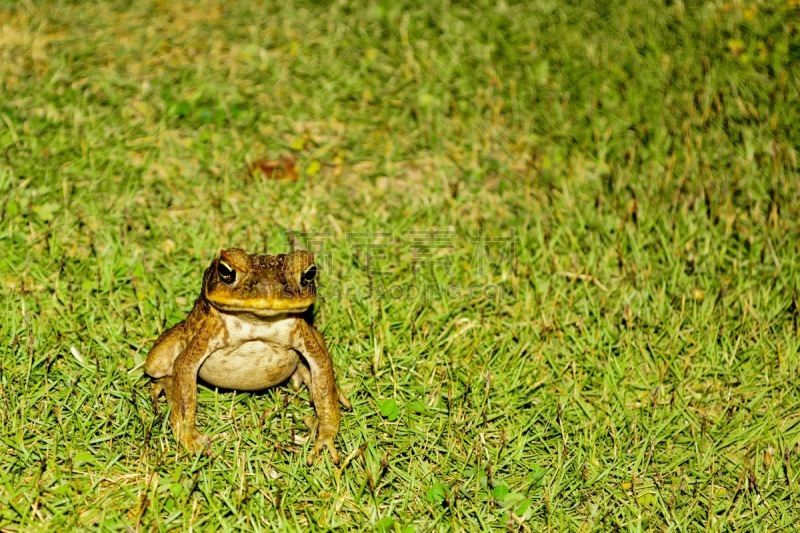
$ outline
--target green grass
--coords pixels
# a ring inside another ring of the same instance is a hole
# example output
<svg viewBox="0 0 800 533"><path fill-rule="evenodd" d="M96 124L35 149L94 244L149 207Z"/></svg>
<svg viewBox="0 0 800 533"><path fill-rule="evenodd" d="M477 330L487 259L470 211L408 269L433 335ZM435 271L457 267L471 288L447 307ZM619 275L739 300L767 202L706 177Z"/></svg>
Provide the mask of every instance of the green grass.
<svg viewBox="0 0 800 533"><path fill-rule="evenodd" d="M605 531L609 530L772 531L794 527L800 519L800 263L800 128L800 9L796 1L567 3L538 0L520 3L405 3L230 2L4 3L0 15L0 530L123 529L301 529ZM338 380L355 407L344 415L338 445L346 464L306 466L308 394L284 386L254 395L200 388L199 424L213 439L214 459L181 452L164 417L153 413L141 365L158 334L185 316L199 290L202 272L221 247L240 246L254 252L287 250L287 230L319 252L324 288L314 316L333 353ZM247 174L248 162L293 155L301 178L290 183Z"/></svg>

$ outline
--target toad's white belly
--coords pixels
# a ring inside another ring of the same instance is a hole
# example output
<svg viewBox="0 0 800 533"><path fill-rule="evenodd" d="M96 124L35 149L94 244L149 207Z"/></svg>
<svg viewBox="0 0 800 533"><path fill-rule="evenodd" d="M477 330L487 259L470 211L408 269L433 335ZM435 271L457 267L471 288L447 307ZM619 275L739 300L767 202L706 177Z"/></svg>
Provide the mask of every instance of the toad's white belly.
<svg viewBox="0 0 800 533"><path fill-rule="evenodd" d="M243 390L259 390L279 384L289 378L296 369L300 361L298 353L291 346L291 330L294 324L293 319L285 318L278 320L245 320L235 315L222 315L228 332L227 342L223 345L210 347L212 351L199 369L199 377L211 385L224 388Z"/></svg>
<svg viewBox="0 0 800 533"><path fill-rule="evenodd" d="M252 341L241 344L235 351L219 350L211 354L199 369L199 376L208 383L218 387L243 390L257 390L267 388L278 384L289 378L296 369L299 362L299 355L293 349L280 348L263 341Z"/></svg>

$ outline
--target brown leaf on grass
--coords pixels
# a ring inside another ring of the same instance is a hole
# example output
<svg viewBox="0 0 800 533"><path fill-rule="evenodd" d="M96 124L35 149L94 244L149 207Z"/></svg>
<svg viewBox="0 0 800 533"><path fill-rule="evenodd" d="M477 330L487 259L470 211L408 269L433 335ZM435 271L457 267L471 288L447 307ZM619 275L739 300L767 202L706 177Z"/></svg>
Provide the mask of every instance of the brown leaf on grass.
<svg viewBox="0 0 800 533"><path fill-rule="evenodd" d="M263 158L255 160L252 164L248 166L248 172L251 177L258 177L259 173L269 179L295 181L298 179L298 173L296 169L294 159L290 156L284 156L279 159L273 160Z"/></svg>

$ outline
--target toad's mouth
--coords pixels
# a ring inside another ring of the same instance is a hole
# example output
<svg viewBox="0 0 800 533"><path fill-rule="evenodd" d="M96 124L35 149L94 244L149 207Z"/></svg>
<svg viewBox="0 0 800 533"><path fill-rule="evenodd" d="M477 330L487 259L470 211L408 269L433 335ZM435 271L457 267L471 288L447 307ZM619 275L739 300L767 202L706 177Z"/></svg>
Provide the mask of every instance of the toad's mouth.
<svg viewBox="0 0 800 533"><path fill-rule="evenodd" d="M261 316L272 316L290 313L301 313L308 309L314 302L314 298L273 299L267 298L238 298L222 297L218 295L213 297L206 295L209 302L219 309L228 312L235 312L250 313Z"/></svg>

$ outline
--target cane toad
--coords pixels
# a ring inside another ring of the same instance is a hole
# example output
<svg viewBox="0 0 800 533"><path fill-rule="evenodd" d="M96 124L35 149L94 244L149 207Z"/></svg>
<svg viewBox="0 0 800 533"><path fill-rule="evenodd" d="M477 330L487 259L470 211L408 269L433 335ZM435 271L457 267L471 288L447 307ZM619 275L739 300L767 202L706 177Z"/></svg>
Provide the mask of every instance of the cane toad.
<svg viewBox="0 0 800 533"><path fill-rule="evenodd" d="M163 333L149 352L144 368L145 372L156 380L153 387L154 403L163 390L171 407L170 423L177 440L190 451L206 450L210 440L197 430L195 420L197 404L197 376L211 385L231 389L254 391L274 386L290 378L296 391L304 383L308 387L318 420L318 432L315 444L308 458L308 463L326 447L337 465L339 459L334 443L340 424L339 402L350 409L349 401L337 390L331 358L322 335L301 316L314 303L316 296L314 254L304 251L276 255L250 255L237 247L222 252L205 271L201 292L187 318Z"/></svg>

